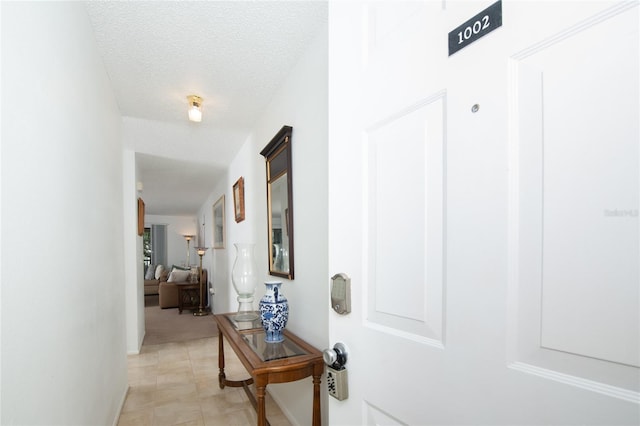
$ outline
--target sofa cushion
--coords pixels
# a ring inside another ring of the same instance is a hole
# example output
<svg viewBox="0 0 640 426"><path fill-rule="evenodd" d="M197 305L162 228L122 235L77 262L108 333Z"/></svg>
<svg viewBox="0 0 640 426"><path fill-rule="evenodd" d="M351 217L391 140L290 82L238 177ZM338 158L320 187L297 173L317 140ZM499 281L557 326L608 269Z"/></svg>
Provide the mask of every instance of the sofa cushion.
<svg viewBox="0 0 640 426"><path fill-rule="evenodd" d="M150 264L147 268L146 273L144 277L145 280L154 280L155 278L155 273L156 265Z"/></svg>
<svg viewBox="0 0 640 426"><path fill-rule="evenodd" d="M167 281L168 282L184 282L188 281L190 274L190 270L184 270L176 269L174 268L171 272Z"/></svg>
<svg viewBox="0 0 640 426"><path fill-rule="evenodd" d="M157 280L144 280L144 294L147 295L154 295L159 293L159 281Z"/></svg>
<svg viewBox="0 0 640 426"><path fill-rule="evenodd" d="M175 283L161 282L159 285L159 307L164 309L167 308L174 308L179 306L178 299L178 287Z"/></svg>
<svg viewBox="0 0 640 426"><path fill-rule="evenodd" d="M157 265L156 269L155 270L155 276L154 274L155 279L160 279L160 277L164 269L163 265Z"/></svg>

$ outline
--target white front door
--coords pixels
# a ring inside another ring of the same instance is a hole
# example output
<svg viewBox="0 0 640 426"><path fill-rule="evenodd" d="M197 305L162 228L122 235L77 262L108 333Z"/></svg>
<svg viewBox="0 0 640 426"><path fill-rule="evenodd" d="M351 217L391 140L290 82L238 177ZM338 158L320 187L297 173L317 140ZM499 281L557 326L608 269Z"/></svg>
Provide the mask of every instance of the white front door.
<svg viewBox="0 0 640 426"><path fill-rule="evenodd" d="M640 173L638 1L502 2L502 25L449 57L447 33L493 4L496 0L465 2L444 0L421 2L330 2L329 13L329 211L330 273L346 273L352 280L352 312L347 315L330 314L330 340L348 345L349 398L342 402L329 397L329 425L392 424L640 424L639 214ZM464 42L485 23L481 21L453 36Z"/></svg>

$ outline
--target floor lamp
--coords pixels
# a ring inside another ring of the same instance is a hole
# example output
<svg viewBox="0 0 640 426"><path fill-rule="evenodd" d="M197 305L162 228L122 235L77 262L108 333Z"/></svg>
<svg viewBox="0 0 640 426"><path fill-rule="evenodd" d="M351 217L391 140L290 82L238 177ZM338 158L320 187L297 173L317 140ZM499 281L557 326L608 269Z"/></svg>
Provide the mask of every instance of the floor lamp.
<svg viewBox="0 0 640 426"><path fill-rule="evenodd" d="M187 244L187 262L186 266L190 267L190 240L195 236L193 235L184 235L185 240L186 238Z"/></svg>
<svg viewBox="0 0 640 426"><path fill-rule="evenodd" d="M203 256L208 249L207 247L196 247L197 254L200 258L199 279L199 309L192 314L195 316L202 316L209 315L207 311L203 309L203 277L202 260Z"/></svg>

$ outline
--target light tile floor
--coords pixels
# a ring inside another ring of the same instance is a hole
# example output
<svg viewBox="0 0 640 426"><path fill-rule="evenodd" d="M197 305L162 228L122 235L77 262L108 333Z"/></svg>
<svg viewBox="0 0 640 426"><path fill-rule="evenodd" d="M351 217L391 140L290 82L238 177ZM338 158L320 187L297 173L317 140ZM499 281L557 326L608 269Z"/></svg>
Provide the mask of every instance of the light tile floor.
<svg viewBox="0 0 640 426"><path fill-rule="evenodd" d="M218 337L176 343L142 346L140 354L128 356L129 390L118 422L118 426L141 425L163 426L168 425L253 425L257 423L255 411L242 388L230 388L220 389L218 383ZM249 375L231 349L225 346L225 372L228 379L235 380L247 379ZM266 404L267 418L272 426L290 426L289 422L272 398L267 393Z"/></svg>

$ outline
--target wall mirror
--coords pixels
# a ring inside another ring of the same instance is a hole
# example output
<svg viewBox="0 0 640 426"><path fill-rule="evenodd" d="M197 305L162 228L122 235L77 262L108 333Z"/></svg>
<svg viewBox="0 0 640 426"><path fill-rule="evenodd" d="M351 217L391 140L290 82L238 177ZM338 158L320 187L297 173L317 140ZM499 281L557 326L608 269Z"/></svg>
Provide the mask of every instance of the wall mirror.
<svg viewBox="0 0 640 426"><path fill-rule="evenodd" d="M260 154L264 156L266 161L267 196L268 232L269 270L270 275L294 279L293 209L291 161L291 141L292 127L284 126L265 147Z"/></svg>

